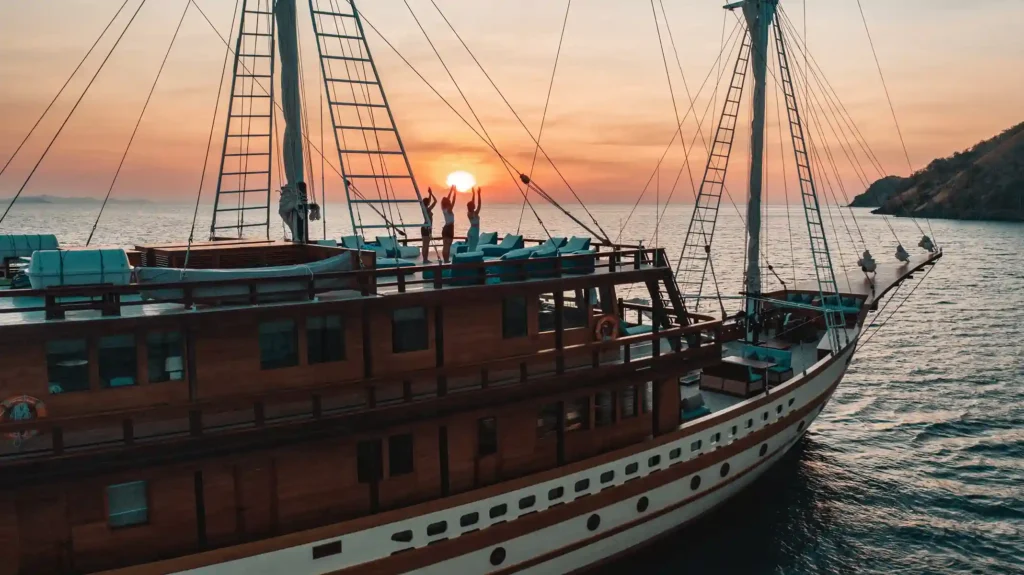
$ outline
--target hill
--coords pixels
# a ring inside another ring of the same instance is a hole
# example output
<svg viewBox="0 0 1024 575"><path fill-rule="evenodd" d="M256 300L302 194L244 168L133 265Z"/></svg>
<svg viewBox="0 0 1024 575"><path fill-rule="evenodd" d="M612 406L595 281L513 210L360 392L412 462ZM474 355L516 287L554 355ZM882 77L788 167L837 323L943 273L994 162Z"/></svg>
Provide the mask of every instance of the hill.
<svg viewBox="0 0 1024 575"><path fill-rule="evenodd" d="M1024 122L963 152L957 152L953 156L934 160L925 168L906 178L891 176L879 180L851 202L854 207L878 207L873 213L892 215L952 219L1024 221Z"/></svg>

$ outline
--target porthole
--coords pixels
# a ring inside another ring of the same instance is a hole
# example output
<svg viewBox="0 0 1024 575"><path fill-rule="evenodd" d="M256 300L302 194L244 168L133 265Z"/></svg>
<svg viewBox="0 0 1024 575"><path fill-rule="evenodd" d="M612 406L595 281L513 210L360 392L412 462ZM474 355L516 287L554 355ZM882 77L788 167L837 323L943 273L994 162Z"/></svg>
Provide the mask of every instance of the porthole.
<svg viewBox="0 0 1024 575"><path fill-rule="evenodd" d="M669 456L670 459L678 459L681 455L681 448L675 448L670 451Z"/></svg>
<svg viewBox="0 0 1024 575"><path fill-rule="evenodd" d="M747 420L746 427L748 429L752 428L753 424L753 420L752 418Z"/></svg>
<svg viewBox="0 0 1024 575"><path fill-rule="evenodd" d="M732 426L731 431L731 436L736 436L738 431L737 426Z"/></svg>
<svg viewBox="0 0 1024 575"><path fill-rule="evenodd" d="M691 443L691 452L695 452L700 450L702 445L702 440L698 440Z"/></svg>
<svg viewBox="0 0 1024 575"><path fill-rule="evenodd" d="M781 414L783 409L783 407L780 403L776 408L777 414Z"/></svg>
<svg viewBox="0 0 1024 575"><path fill-rule="evenodd" d="M700 487L701 481L701 479L699 475L695 475L691 480L691 481L690 485L692 490L696 490Z"/></svg>
<svg viewBox="0 0 1024 575"><path fill-rule="evenodd" d="M427 536L434 536L439 535L443 533L447 530L447 524L445 521L441 521L428 525L427 530Z"/></svg>
<svg viewBox="0 0 1024 575"><path fill-rule="evenodd" d="M609 470L605 472L600 475L600 482L603 484L611 482L614 478L614 471Z"/></svg>
<svg viewBox="0 0 1024 575"><path fill-rule="evenodd" d="M503 563L506 557L506 550L502 547L496 547L492 552L490 556L490 562L493 566L497 566Z"/></svg>
<svg viewBox="0 0 1024 575"><path fill-rule="evenodd" d="M647 510L649 505L649 501L647 497L643 495L637 502L636 508L639 513L643 513Z"/></svg>
<svg viewBox="0 0 1024 575"><path fill-rule="evenodd" d="M730 466L728 462L724 462L726 463L723 463L720 469L720 476L724 478L725 477L727 476L730 470Z"/></svg>
<svg viewBox="0 0 1024 575"><path fill-rule="evenodd" d="M768 413L766 410L763 414L762 419L765 421L769 420L768 419Z"/></svg>
<svg viewBox="0 0 1024 575"><path fill-rule="evenodd" d="M561 498L564 494L564 487L556 487L549 490L548 497L549 501L553 501Z"/></svg>
<svg viewBox="0 0 1024 575"><path fill-rule="evenodd" d="M713 444L720 442L720 433L716 433L711 436L710 442Z"/></svg>
<svg viewBox="0 0 1024 575"><path fill-rule="evenodd" d="M411 542L413 538L413 534L411 530L406 530L404 531L398 532L392 535L391 539L396 542L402 542L404 543Z"/></svg>
<svg viewBox="0 0 1024 575"><path fill-rule="evenodd" d="M468 514L464 515L460 518L460 527L468 527L476 524L479 520L479 512L473 512Z"/></svg>
<svg viewBox="0 0 1024 575"><path fill-rule="evenodd" d="M796 398L791 398L788 400L788 404L790 407L793 406L795 399Z"/></svg>
<svg viewBox="0 0 1024 575"><path fill-rule="evenodd" d="M661 456L659 455L655 455L651 457L650 457L648 461L648 466L650 467L654 467L660 464L661 460Z"/></svg>
<svg viewBox="0 0 1024 575"><path fill-rule="evenodd" d="M805 426L805 422L804 421L800 421L798 425L798 432L802 432Z"/></svg>
<svg viewBox="0 0 1024 575"><path fill-rule="evenodd" d="M524 497L519 500L518 505L520 510L524 510L530 508L534 506L537 498L533 495L529 495L531 496Z"/></svg>
<svg viewBox="0 0 1024 575"><path fill-rule="evenodd" d="M600 517L596 514L592 514L587 521L587 528L591 531L595 531L600 525Z"/></svg>
<svg viewBox="0 0 1024 575"><path fill-rule="evenodd" d="M766 444L762 444L761 449L760 447L759 455L763 457L767 452L768 448L767 444L765 443Z"/></svg>
<svg viewBox="0 0 1024 575"><path fill-rule="evenodd" d="M507 513L507 504L501 504L491 508L489 512L489 516L493 519L503 516Z"/></svg>
<svg viewBox="0 0 1024 575"><path fill-rule="evenodd" d="M631 475L637 473L639 466L638 462L634 462L627 465L625 469L625 475Z"/></svg>
<svg viewBox="0 0 1024 575"><path fill-rule="evenodd" d="M576 482L573 490L577 493L585 491L589 488L590 483L590 479L583 479Z"/></svg>

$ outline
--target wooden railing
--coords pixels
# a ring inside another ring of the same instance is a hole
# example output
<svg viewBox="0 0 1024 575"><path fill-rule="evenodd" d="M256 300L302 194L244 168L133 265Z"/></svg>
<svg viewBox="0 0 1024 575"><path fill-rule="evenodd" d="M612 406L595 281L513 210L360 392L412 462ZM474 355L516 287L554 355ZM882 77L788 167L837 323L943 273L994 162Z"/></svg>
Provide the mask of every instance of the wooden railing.
<svg viewBox="0 0 1024 575"><path fill-rule="evenodd" d="M722 321L711 321L690 326L659 330L656 326L652 333L567 346L491 361L423 369L384 377L326 383L299 389L286 389L227 398L196 400L165 405L71 416L54 417L15 422L0 423L0 435L44 434L50 438L49 446L38 449L27 449L0 455L0 462L34 461L41 457L59 455L87 449L91 455L99 448L120 448L140 440L148 442L179 439L183 436L195 437L274 425L344 416L385 406L377 399L378 391L385 386L403 385L402 400L388 402L387 406L421 404L425 396L413 396L410 382L436 381L436 388L425 398L435 399L493 386L514 387L518 384L532 384L552 380L552 387L569 375L579 373L578 386L592 385L601 370L626 369L638 362L653 365L661 361L711 361L720 357L721 346L724 341ZM348 407L325 410L323 404L324 394L358 391L363 401ZM116 427L121 429L119 438L104 437L102 441L66 446L67 435L76 432L107 432ZM135 432L140 422L188 423L175 431L141 436ZM208 415L248 411L253 415L248 420L228 423L210 423ZM308 409L275 418L266 416L267 408L303 402ZM452 378L477 375L476 382L449 392L448 383ZM650 355L640 358L633 357L632 348L652 342ZM696 335L703 344L690 348L683 348L678 342ZM499 380L491 379L494 373L512 370L516 376ZM602 354L618 350L616 359L602 361ZM670 350L664 353L659 342L663 338L672 343ZM578 364L567 368L566 359L577 360ZM589 362L578 361L589 356Z"/></svg>
<svg viewBox="0 0 1024 575"><path fill-rule="evenodd" d="M660 261L657 249L615 250L592 254L569 255L513 261L496 260L474 263L446 264L380 269L368 269L277 277L233 279L155 284L69 286L37 289L0 290L0 298L43 298L43 306L22 305L0 308L0 314L11 313L45 312L47 320L64 318L65 312L86 309L99 310L105 315L120 315L122 307L160 303L177 303L189 308L198 303L230 302L255 305L271 301L314 299L317 294L344 289L336 286L338 282L345 282L363 295L375 294L380 287L395 287L402 293L410 286L419 285L436 289L485 283L488 278L521 280L543 277L557 277L566 272L584 276L599 271L615 272L644 269L648 261ZM197 297L195 291L244 286L249 296L230 295L215 297ZM123 297L158 291L181 291L181 297L162 298L158 300L122 301ZM261 292L260 287L276 284L300 284L300 289ZM317 284L337 280L330 287ZM451 270L452 277L444 277L444 270ZM424 278L424 272L433 277Z"/></svg>

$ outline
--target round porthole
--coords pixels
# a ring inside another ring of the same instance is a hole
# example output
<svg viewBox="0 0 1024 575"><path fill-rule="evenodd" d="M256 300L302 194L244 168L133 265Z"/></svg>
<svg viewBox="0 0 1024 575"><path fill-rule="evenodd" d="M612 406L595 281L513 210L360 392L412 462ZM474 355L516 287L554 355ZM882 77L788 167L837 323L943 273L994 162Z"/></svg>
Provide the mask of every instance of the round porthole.
<svg viewBox="0 0 1024 575"><path fill-rule="evenodd" d="M587 523L587 528L591 531L595 531L600 525L600 518L598 514L593 514L588 518Z"/></svg>
<svg viewBox="0 0 1024 575"><path fill-rule="evenodd" d="M506 557L506 550L502 547L496 547L492 552L490 556L490 561L493 566L497 566L503 563Z"/></svg>
<svg viewBox="0 0 1024 575"><path fill-rule="evenodd" d="M637 502L636 508L639 513L643 513L647 510L649 505L649 501L647 497L643 495Z"/></svg>
<svg viewBox="0 0 1024 575"><path fill-rule="evenodd" d="M802 432L805 426L805 422L804 421L800 421L798 425L798 432Z"/></svg>
<svg viewBox="0 0 1024 575"><path fill-rule="evenodd" d="M763 457L767 452L768 448L767 444L765 443L766 444L762 444L761 449L760 447L759 455Z"/></svg>
<svg viewBox="0 0 1024 575"><path fill-rule="evenodd" d="M701 479L699 475L695 475L691 480L691 488L692 490L696 490L700 487L701 481Z"/></svg>
<svg viewBox="0 0 1024 575"><path fill-rule="evenodd" d="M724 478L725 477L727 476L730 470L730 466L728 462L726 462L721 466L720 471L720 476Z"/></svg>

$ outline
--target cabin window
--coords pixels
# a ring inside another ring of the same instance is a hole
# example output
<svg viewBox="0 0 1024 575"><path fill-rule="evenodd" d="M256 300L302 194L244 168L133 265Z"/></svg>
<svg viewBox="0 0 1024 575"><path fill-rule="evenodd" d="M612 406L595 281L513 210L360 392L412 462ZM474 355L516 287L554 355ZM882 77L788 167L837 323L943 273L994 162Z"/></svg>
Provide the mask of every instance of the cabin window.
<svg viewBox="0 0 1024 575"><path fill-rule="evenodd" d="M549 490L548 497L549 501L553 501L561 498L564 494L564 488L560 486Z"/></svg>
<svg viewBox="0 0 1024 575"><path fill-rule="evenodd" d="M478 455L482 457L497 453L497 426L495 417L487 417L478 420Z"/></svg>
<svg viewBox="0 0 1024 575"><path fill-rule="evenodd" d="M340 316L324 316L322 317L310 317L306 319L308 363L313 364L341 361L346 359L344 324Z"/></svg>
<svg viewBox="0 0 1024 575"><path fill-rule="evenodd" d="M681 448L676 448L672 449L669 453L669 458L673 460L678 459L681 455Z"/></svg>
<svg viewBox="0 0 1024 575"><path fill-rule="evenodd" d="M584 397L568 403L565 416L565 425L566 431L572 431L585 430L589 429L590 411L590 397Z"/></svg>
<svg viewBox="0 0 1024 575"><path fill-rule="evenodd" d="M136 481L134 482L112 485L107 487L108 525L112 527L124 527L148 523L148 506L147 485L145 481Z"/></svg>
<svg viewBox="0 0 1024 575"><path fill-rule="evenodd" d="M74 340L61 340L51 341L46 344L48 383L49 393L54 394L81 391L86 391L90 388L89 373L89 359L88 344L84 338Z"/></svg>
<svg viewBox="0 0 1024 575"><path fill-rule="evenodd" d="M609 391L604 391L596 393L595 400L595 409L594 418L596 427L602 427L610 425L614 422L614 415L613 394Z"/></svg>
<svg viewBox="0 0 1024 575"><path fill-rule="evenodd" d="M577 481L574 486L574 492L579 493L585 491L590 488L590 482L589 478L585 478Z"/></svg>
<svg viewBox="0 0 1024 575"><path fill-rule="evenodd" d="M136 384L137 366L137 356L134 335L128 334L105 336L99 339L98 348L99 373L101 386L107 388L131 386Z"/></svg>
<svg viewBox="0 0 1024 575"><path fill-rule="evenodd" d="M614 471L610 470L601 474L599 479L602 484L606 484L614 480Z"/></svg>
<svg viewBox="0 0 1024 575"><path fill-rule="evenodd" d="M366 440L358 442L357 447L357 478L359 483L371 483L382 479L382 466L381 441L377 439L373 440Z"/></svg>
<svg viewBox="0 0 1024 575"><path fill-rule="evenodd" d="M642 413L646 414L651 412L653 403L653 382L646 382L642 388L642 402L641 400Z"/></svg>
<svg viewBox="0 0 1024 575"><path fill-rule="evenodd" d="M625 469L626 475L631 475L637 473L639 468L639 463L634 462L627 465Z"/></svg>
<svg viewBox="0 0 1024 575"><path fill-rule="evenodd" d="M563 310L562 317L564 329L588 327L589 325L587 294L585 290L577 290L573 291L565 291L563 297Z"/></svg>
<svg viewBox="0 0 1024 575"><path fill-rule="evenodd" d="M637 416L636 401L636 390L635 386L628 386L620 392L620 419L627 419Z"/></svg>
<svg viewBox="0 0 1024 575"><path fill-rule="evenodd" d="M530 495L520 499L518 503L519 510L523 510L531 508L535 505L536 501L536 496Z"/></svg>
<svg viewBox="0 0 1024 575"><path fill-rule="evenodd" d="M544 294L539 297L538 320L539 331L542 333L547 332L551 332L555 330L555 307L553 294Z"/></svg>
<svg viewBox="0 0 1024 575"><path fill-rule="evenodd" d="M172 381L180 381L184 379L184 367L182 337L181 332L150 332L146 336L148 381L152 383Z"/></svg>
<svg viewBox="0 0 1024 575"><path fill-rule="evenodd" d="M537 423L537 438L544 438L556 433L558 428L559 408L559 404L555 403L551 403L543 406L539 415Z"/></svg>
<svg viewBox="0 0 1024 575"><path fill-rule="evenodd" d="M447 521L440 521L428 525L427 530L427 535L432 537L439 535L443 533L447 530Z"/></svg>
<svg viewBox="0 0 1024 575"><path fill-rule="evenodd" d="M261 369L267 370L298 366L298 336L295 320L283 320L271 322L264 322L259 325L259 338Z"/></svg>
<svg viewBox="0 0 1024 575"><path fill-rule="evenodd" d="M426 350L429 348L427 312L425 307L394 309L392 319L392 340L394 353L403 353Z"/></svg>
<svg viewBox="0 0 1024 575"><path fill-rule="evenodd" d="M411 434L394 435L389 438L389 476L394 476L412 473L414 469L413 462L413 438Z"/></svg>
<svg viewBox="0 0 1024 575"><path fill-rule="evenodd" d="M522 296L505 297L502 302L502 334L504 339L508 339L524 337L528 335L527 306L526 298Z"/></svg>

